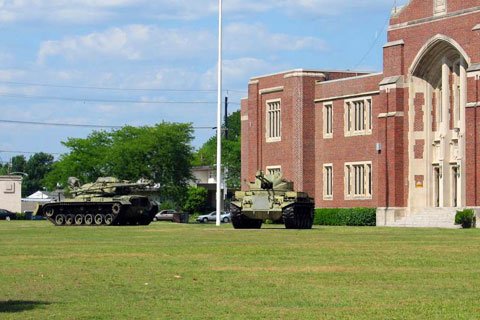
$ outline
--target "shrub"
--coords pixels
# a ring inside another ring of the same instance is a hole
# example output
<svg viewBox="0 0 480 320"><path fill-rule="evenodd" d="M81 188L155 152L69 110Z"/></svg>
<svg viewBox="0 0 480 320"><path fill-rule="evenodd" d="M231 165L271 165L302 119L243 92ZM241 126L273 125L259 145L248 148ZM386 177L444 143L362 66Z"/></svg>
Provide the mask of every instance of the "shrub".
<svg viewBox="0 0 480 320"><path fill-rule="evenodd" d="M323 208L321 209L316 209L315 213L314 224L320 225L337 226L376 226L376 208Z"/></svg>
<svg viewBox="0 0 480 320"><path fill-rule="evenodd" d="M204 188L198 187L189 187L188 190L186 200L184 204L182 209L186 212L191 214L204 211L206 206L207 202L208 191Z"/></svg>
<svg viewBox="0 0 480 320"><path fill-rule="evenodd" d="M457 225L461 225L463 229L464 228L470 228L475 227L476 223L476 221L475 212L471 209L466 209L462 211L457 211L455 218L455 224Z"/></svg>
<svg viewBox="0 0 480 320"><path fill-rule="evenodd" d="M24 213L16 213L16 218L14 219L19 220L26 220L26 214Z"/></svg>

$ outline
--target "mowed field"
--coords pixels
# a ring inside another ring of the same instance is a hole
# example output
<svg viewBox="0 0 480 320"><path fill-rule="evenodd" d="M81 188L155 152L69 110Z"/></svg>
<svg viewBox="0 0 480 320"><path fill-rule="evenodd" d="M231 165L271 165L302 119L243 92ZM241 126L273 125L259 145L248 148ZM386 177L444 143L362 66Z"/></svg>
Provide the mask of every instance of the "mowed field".
<svg viewBox="0 0 480 320"><path fill-rule="evenodd" d="M44 221L0 221L0 319L478 319L480 315L480 230L403 229L336 227L319 227L306 231L288 231L279 226L267 226L260 230L234 230L229 224L218 228L213 225L191 224L153 223L147 227L56 227Z"/></svg>

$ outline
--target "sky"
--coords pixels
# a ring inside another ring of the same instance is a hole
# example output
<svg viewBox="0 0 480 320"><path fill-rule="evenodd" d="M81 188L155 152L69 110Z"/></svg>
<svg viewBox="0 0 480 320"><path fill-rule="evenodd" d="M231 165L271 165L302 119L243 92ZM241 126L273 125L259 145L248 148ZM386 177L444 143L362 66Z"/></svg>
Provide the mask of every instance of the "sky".
<svg viewBox="0 0 480 320"><path fill-rule="evenodd" d="M14 155L44 152L57 156L68 151L61 143L69 138L84 138L96 128L36 125L16 122L32 122L102 126L149 125L162 122L190 122L196 129L193 145L197 148L216 132L210 128L216 125L218 5L216 0L0 0L0 162L7 162ZM394 0L223 0L224 37L223 58L223 94L229 96L229 113L239 109L240 99L246 96L248 80L255 76L293 69L382 71L382 47L386 41L386 27ZM407 1L397 0L399 5Z"/></svg>

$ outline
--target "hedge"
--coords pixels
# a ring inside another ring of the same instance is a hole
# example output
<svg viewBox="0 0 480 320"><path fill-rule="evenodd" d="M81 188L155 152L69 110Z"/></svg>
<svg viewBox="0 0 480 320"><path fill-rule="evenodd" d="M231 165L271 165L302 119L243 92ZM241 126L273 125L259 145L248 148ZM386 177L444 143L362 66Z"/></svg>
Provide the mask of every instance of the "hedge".
<svg viewBox="0 0 480 320"><path fill-rule="evenodd" d="M315 212L314 224L318 225L335 226L376 226L376 208L324 208L320 209L316 209Z"/></svg>
<svg viewBox="0 0 480 320"><path fill-rule="evenodd" d="M471 209L466 209L462 211L457 211L455 218L455 224L457 225L461 225L463 229L464 228L475 228L476 226L476 221L475 212Z"/></svg>

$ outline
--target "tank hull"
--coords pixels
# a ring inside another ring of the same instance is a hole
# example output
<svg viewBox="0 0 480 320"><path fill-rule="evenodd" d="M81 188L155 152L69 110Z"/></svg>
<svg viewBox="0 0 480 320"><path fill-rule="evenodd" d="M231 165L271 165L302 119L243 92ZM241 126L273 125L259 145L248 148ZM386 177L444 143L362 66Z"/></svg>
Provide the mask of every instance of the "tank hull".
<svg viewBox="0 0 480 320"><path fill-rule="evenodd" d="M158 210L158 206L150 201L147 197L130 197L127 202L123 199L104 201L76 201L74 200L47 204L40 206L35 214L44 216L51 222L58 226L93 226L146 225L150 224Z"/></svg>
<svg viewBox="0 0 480 320"><path fill-rule="evenodd" d="M254 229L261 228L262 224L267 220L270 220L276 223L284 223L287 230L288 229L311 229L313 225L314 211L314 204L307 202L303 203L299 202L297 203L293 203L281 209L281 211L275 210L257 210L243 209L237 204L232 203L231 208L231 217L234 228L239 229Z"/></svg>
<svg viewBox="0 0 480 320"><path fill-rule="evenodd" d="M310 198L305 192L300 192L294 191L292 182L282 178L281 174L269 175L264 175L261 171L257 173L255 182L250 183L249 191L237 191L230 207L232 224L237 229L254 229L261 228L262 223L267 220L283 223L287 229L311 229L313 225L314 213L314 199Z"/></svg>

